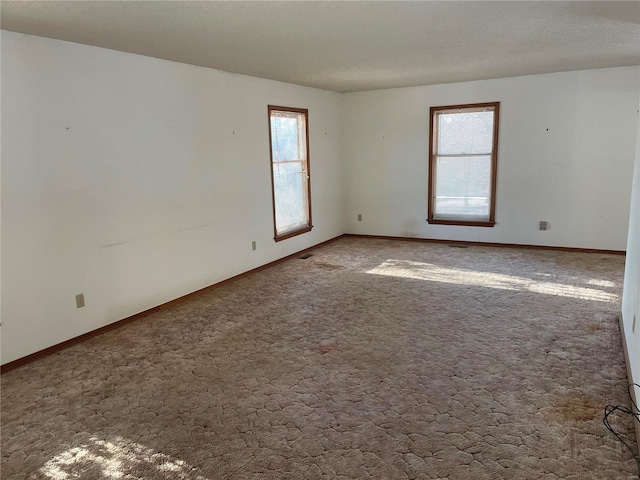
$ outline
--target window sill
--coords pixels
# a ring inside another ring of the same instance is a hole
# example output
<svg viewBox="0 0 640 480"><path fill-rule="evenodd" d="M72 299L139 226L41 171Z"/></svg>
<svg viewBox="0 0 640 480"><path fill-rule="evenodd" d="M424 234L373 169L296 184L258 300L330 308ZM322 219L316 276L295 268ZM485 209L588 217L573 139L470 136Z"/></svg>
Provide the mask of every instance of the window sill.
<svg viewBox="0 0 640 480"><path fill-rule="evenodd" d="M280 235L276 235L274 238L275 241L278 242L295 236L308 232L312 230L312 225L308 225L298 229L284 233Z"/></svg>
<svg viewBox="0 0 640 480"><path fill-rule="evenodd" d="M496 222L494 221L484 221L462 220L436 219L430 218L426 220L429 224L446 225L466 226L485 227L493 227Z"/></svg>

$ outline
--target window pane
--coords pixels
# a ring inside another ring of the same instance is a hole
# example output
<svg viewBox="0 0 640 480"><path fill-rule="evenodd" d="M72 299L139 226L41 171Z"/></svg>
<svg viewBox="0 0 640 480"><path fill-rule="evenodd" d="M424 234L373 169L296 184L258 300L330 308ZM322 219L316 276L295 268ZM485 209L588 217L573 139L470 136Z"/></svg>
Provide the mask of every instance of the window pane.
<svg viewBox="0 0 640 480"><path fill-rule="evenodd" d="M437 154L443 155L452 154L486 154L492 152L494 111L481 111L479 112L441 112L437 114L438 123L437 128L438 137L437 142Z"/></svg>
<svg viewBox="0 0 640 480"><path fill-rule="evenodd" d="M488 219L490 214L491 158L490 154L482 156L450 157L436 157L436 163L435 201L434 218L445 217L449 218L474 216L483 219Z"/></svg>
<svg viewBox="0 0 640 480"><path fill-rule="evenodd" d="M298 140L298 116L293 117L289 116L277 116L273 115L271 126L272 131L273 153L273 161L276 162L286 160L296 160L300 159L299 155Z"/></svg>
<svg viewBox="0 0 640 480"><path fill-rule="evenodd" d="M306 193L307 192L306 181L306 173L302 170L303 161L274 164L273 169L276 218L276 229L279 234L285 233L289 231L308 224Z"/></svg>

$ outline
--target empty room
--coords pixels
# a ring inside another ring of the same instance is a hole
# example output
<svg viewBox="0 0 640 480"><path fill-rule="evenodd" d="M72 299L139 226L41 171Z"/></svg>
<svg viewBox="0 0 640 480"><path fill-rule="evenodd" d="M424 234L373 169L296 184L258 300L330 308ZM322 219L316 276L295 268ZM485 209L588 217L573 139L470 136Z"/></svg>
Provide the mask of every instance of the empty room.
<svg viewBox="0 0 640 480"><path fill-rule="evenodd" d="M14 480L123 479L211 480L238 479L631 480L640 476L640 321L640 2L272 1L4 1L0 4L1 216L1 477Z"/></svg>

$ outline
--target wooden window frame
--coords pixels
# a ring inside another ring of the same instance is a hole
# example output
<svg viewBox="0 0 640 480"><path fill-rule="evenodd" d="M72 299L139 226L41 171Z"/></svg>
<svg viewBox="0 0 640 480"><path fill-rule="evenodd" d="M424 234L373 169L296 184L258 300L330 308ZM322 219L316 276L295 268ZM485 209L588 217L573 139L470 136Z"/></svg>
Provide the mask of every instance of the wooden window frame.
<svg viewBox="0 0 640 480"><path fill-rule="evenodd" d="M310 160L309 151L309 120L308 109L287 107L272 105L268 105L268 120L270 163L270 173L271 181L272 199L274 234L274 240L277 242L308 232L312 230L311 184ZM307 206L308 220L307 224L297 229L278 234L276 219L276 201L273 164L273 150L271 120L272 111L289 112L303 114L305 118L305 132L306 140L305 144L306 156L306 169L307 179L306 183L307 189Z"/></svg>
<svg viewBox="0 0 640 480"><path fill-rule="evenodd" d="M429 224L468 226L491 227L495 225L496 190L497 174L497 159L499 126L500 102L488 102L482 103L430 107L429 136L429 182L428 205L428 216L427 220ZM436 175L436 136L437 132L434 120L437 112L445 110L487 108L488 107L494 107L494 112L493 133L491 159L490 192L490 208L488 220L474 220L434 218L435 201L434 203Z"/></svg>

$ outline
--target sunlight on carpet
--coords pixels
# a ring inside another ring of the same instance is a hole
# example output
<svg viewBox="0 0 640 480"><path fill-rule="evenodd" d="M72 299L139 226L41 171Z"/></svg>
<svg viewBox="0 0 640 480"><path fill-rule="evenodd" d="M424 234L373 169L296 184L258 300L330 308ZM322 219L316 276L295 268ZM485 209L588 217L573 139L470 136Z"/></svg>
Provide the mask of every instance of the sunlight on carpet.
<svg viewBox="0 0 640 480"><path fill-rule="evenodd" d="M463 285L476 286L515 291L524 291L587 300L611 303L619 301L619 296L602 290L558 283L489 272L440 267L432 264L403 260L388 259L377 267L366 272L371 274ZM608 286L607 282L591 279L588 284L602 286Z"/></svg>
<svg viewBox="0 0 640 480"><path fill-rule="evenodd" d="M87 442L77 447L73 447L57 455L46 463L31 479L69 480L75 478L88 478L95 474L107 479L132 479L161 478L169 480L208 480L194 472L195 468L180 460L175 459L165 454L157 452L140 444L128 441L121 437L117 437L111 441L106 441L91 437Z"/></svg>

